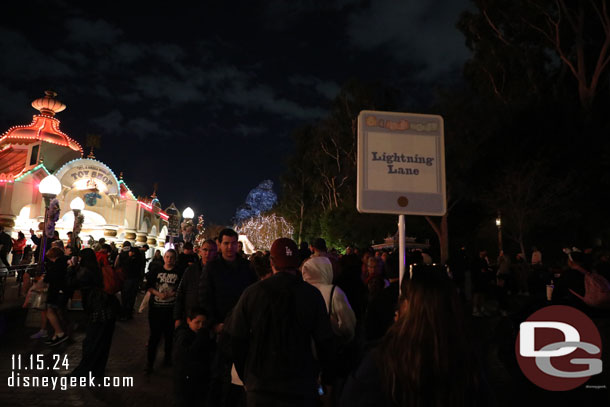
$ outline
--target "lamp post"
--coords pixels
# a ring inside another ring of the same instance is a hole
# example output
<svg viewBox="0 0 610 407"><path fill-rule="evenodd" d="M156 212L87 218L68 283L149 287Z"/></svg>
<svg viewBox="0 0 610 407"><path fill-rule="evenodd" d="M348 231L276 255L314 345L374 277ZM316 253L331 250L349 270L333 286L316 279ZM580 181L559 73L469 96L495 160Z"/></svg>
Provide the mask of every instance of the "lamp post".
<svg viewBox="0 0 610 407"><path fill-rule="evenodd" d="M41 240L41 249L39 255L39 262L41 275L44 271L44 258L46 250L47 240L46 231L47 233L48 216L48 212L51 201L60 193L62 188L60 181L54 175L50 174L42 180L39 186L39 190L43 197L45 205L44 228Z"/></svg>
<svg viewBox="0 0 610 407"><path fill-rule="evenodd" d="M192 221L194 217L194 212L189 206L182 212L182 216L185 220L181 224L182 233L184 242L192 242L194 233L194 225Z"/></svg>
<svg viewBox="0 0 610 407"><path fill-rule="evenodd" d="M187 207L182 213L183 218L188 219L193 219L194 217L194 211L189 207Z"/></svg>
<svg viewBox="0 0 610 407"><path fill-rule="evenodd" d="M85 202L80 197L76 197L71 201L70 206L74 214L74 221L72 233L72 248L75 254L80 250L80 246L78 243L78 236L80 232L82 225L79 221L79 216L81 212L85 207Z"/></svg>
<svg viewBox="0 0 610 407"><path fill-rule="evenodd" d="M168 226L169 244L169 248L174 248L174 238L179 236L180 228L180 213L173 202L169 207L165 209L165 212L168 216Z"/></svg>
<svg viewBox="0 0 610 407"><path fill-rule="evenodd" d="M495 221L498 231L498 244L499 252L503 251L502 234L502 226L501 213L499 210Z"/></svg>

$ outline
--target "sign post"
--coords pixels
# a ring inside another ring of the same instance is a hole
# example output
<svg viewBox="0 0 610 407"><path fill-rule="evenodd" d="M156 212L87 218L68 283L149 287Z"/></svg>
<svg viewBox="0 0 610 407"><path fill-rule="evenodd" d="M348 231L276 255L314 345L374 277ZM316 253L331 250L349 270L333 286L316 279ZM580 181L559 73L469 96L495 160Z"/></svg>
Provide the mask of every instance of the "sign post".
<svg viewBox="0 0 610 407"><path fill-rule="evenodd" d="M173 202L165 211L168 216L168 234L169 238L170 248L174 249L174 239L180 235L180 223L181 219L179 210L175 206Z"/></svg>
<svg viewBox="0 0 610 407"><path fill-rule="evenodd" d="M444 143L444 124L442 116L420 114L374 111L362 111L358 117L358 157L357 208L359 212L372 213L399 214L399 240L400 270L399 279L401 285L405 268L404 215L441 216L446 212L445 162Z"/></svg>

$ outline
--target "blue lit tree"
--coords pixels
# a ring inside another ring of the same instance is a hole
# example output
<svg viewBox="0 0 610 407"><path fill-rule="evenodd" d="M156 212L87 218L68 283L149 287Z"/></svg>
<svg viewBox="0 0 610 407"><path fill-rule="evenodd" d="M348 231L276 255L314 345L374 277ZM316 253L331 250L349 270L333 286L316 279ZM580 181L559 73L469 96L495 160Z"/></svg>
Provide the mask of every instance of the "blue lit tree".
<svg viewBox="0 0 610 407"><path fill-rule="evenodd" d="M260 215L272 209L277 201L277 196L273 190L273 182L270 180L264 180L256 187L249 192L247 196L244 204L237 209L234 219L235 224L239 225L246 220Z"/></svg>

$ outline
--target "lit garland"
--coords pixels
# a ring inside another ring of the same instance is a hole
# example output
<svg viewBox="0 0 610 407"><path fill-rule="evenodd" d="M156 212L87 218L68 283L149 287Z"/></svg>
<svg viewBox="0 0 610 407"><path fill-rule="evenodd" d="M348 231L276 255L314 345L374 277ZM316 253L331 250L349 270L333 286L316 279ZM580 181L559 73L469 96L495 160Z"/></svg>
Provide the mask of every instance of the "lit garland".
<svg viewBox="0 0 610 407"><path fill-rule="evenodd" d="M132 199L137 200L137 199L125 182L121 179L120 181L119 179L119 191L121 186L125 188L126 193L127 193L130 195ZM125 198L125 196L121 196L124 198Z"/></svg>
<svg viewBox="0 0 610 407"><path fill-rule="evenodd" d="M205 233L204 220L203 215L199 215L198 219L197 230L198 231L197 235L195 239L195 246L200 248L205 240L204 231Z"/></svg>
<svg viewBox="0 0 610 407"><path fill-rule="evenodd" d="M236 228L238 233L246 235L255 248L261 250L269 250L273 242L277 239L283 237L292 238L294 228L282 217L272 214L270 215L260 215L249 219Z"/></svg>
<svg viewBox="0 0 610 407"><path fill-rule="evenodd" d="M6 141L12 139L25 140L41 140L49 143L67 147L75 151L79 151L82 155L82 148L79 143L69 137L59 129L59 120L53 117L42 114L33 116L33 121L28 125L21 125L13 126L6 131L0 138L0 145ZM25 132L31 131L30 134Z"/></svg>
<svg viewBox="0 0 610 407"><path fill-rule="evenodd" d="M84 215L80 212L74 219L73 232L74 238L78 237L78 236L82 229L82 226L84 222Z"/></svg>
<svg viewBox="0 0 610 407"><path fill-rule="evenodd" d="M72 241L69 243L76 252L80 251L82 245L79 237L79 233L81 232L84 221L84 215L79 211L77 217L76 215L74 219L73 232Z"/></svg>
<svg viewBox="0 0 610 407"><path fill-rule="evenodd" d="M46 169L46 168L43 163L42 163L26 172L16 175L14 179L10 177L12 177L12 175L0 174L0 183L8 183L17 182L19 181L28 175L36 171L42 167L47 174L48 175L50 175L50 171Z"/></svg>
<svg viewBox="0 0 610 407"><path fill-rule="evenodd" d="M47 216L45 224L45 233L48 238L52 238L55 230L55 225L59 218L60 210L58 198L54 198L50 203L49 207L47 211Z"/></svg>

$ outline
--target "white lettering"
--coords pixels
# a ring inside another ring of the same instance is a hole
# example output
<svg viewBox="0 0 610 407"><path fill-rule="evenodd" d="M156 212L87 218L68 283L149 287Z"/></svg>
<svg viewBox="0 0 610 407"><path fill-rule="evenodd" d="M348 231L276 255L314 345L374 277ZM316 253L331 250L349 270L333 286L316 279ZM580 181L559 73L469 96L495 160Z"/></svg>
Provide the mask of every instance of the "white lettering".
<svg viewBox="0 0 610 407"><path fill-rule="evenodd" d="M568 324L560 322L542 321L527 321L520 324L520 354L525 357L557 357L567 355L573 352L577 348L572 346L567 346L556 350L538 351L535 350L535 328L547 328L559 330L563 333L565 338L564 341L569 342L580 342L580 336L577 330L572 326Z"/></svg>

